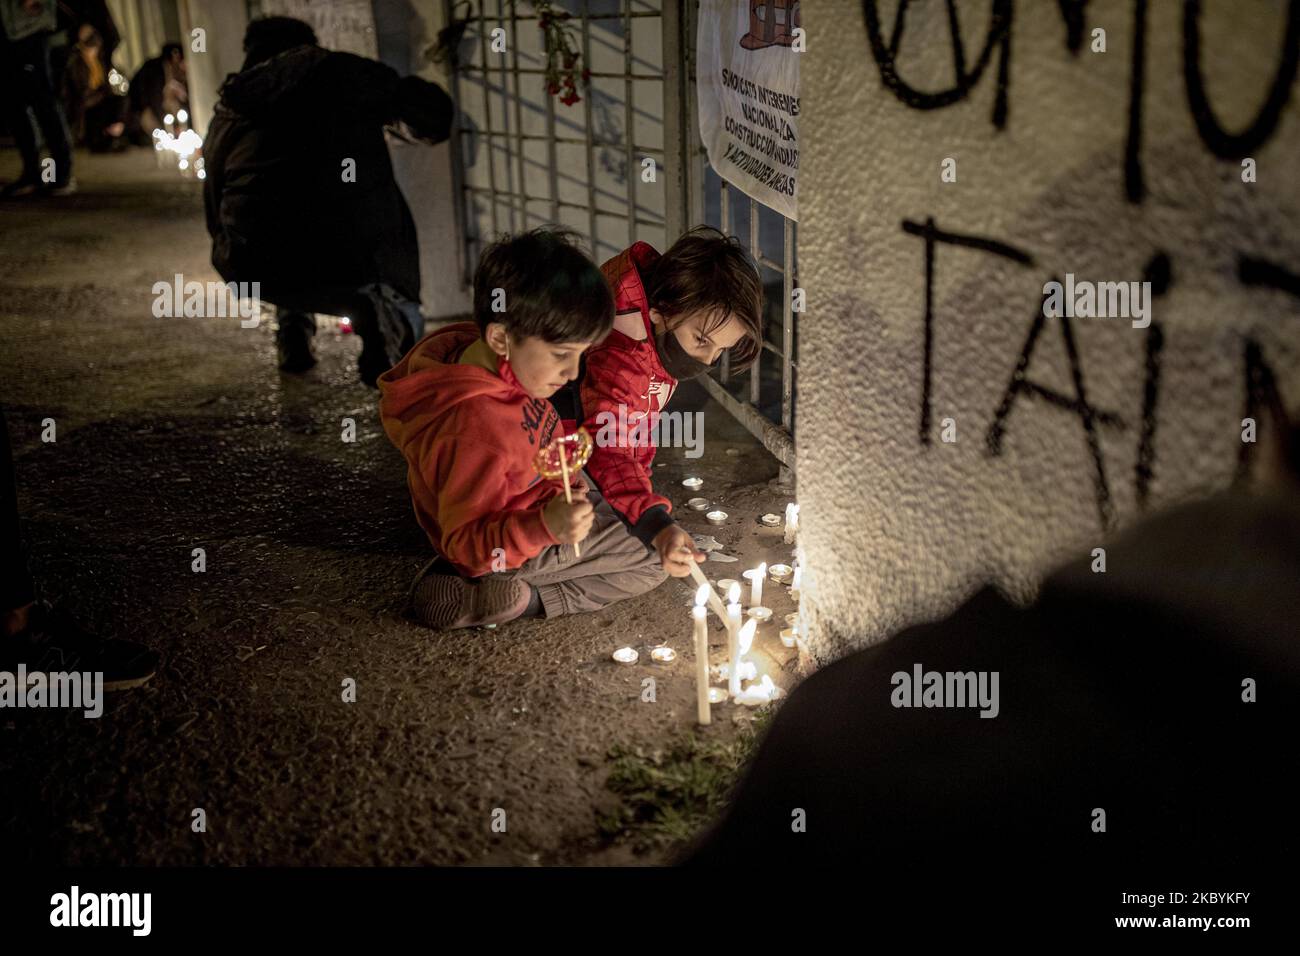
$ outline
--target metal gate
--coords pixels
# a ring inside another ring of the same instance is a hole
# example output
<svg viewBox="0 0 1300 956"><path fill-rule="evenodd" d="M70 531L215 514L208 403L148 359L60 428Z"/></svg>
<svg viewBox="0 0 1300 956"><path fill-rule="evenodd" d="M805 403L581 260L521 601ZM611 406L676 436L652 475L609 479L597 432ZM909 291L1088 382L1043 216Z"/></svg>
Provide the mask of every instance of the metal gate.
<svg viewBox="0 0 1300 956"><path fill-rule="evenodd" d="M781 461L783 478L794 465L793 434L797 329L792 304L796 287L796 224L722 182L709 166L700 141L696 111L695 40L698 6L694 0L571 0L553 4L568 11L573 34L591 79L577 104L565 106L545 90L545 56L538 15L530 4L513 0L444 0L448 24L456 12L469 19L451 70L451 92L459 108L453 147L461 278L468 284L482 247L497 235L552 223L568 226L586 238L596 262L603 261L640 239L662 250L691 225L706 223L743 239L759 269L767 298L767 334L758 360L745 374L732 376L725 357L718 370L702 380L707 390Z"/></svg>

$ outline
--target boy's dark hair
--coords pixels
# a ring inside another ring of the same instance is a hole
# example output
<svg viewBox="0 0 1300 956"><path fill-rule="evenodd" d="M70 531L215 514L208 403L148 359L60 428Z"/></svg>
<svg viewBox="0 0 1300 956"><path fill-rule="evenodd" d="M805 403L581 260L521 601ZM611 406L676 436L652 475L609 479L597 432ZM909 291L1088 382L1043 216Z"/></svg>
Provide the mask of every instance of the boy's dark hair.
<svg viewBox="0 0 1300 956"><path fill-rule="evenodd" d="M180 43L170 42L163 45L161 52L161 58L164 60L171 60L175 55L179 55L182 60L184 57L183 48Z"/></svg>
<svg viewBox="0 0 1300 956"><path fill-rule="evenodd" d="M706 225L692 229L679 238L643 277L649 307L656 310L667 319L700 311L714 314L714 320L705 328L708 332L722 325L731 317L737 318L747 333L729 352L732 369L750 365L759 354L763 338L764 293L759 275L738 240ZM678 323L668 322L672 329Z"/></svg>
<svg viewBox="0 0 1300 956"><path fill-rule="evenodd" d="M614 324L614 297L600 270L577 246L575 232L560 228L541 228L501 239L484 249L474 276L474 317L481 334L485 335L489 322L501 323L514 337L535 336L552 343L593 342L605 336ZM496 290L504 290L504 311L493 311L494 301L501 302Z"/></svg>
<svg viewBox="0 0 1300 956"><path fill-rule="evenodd" d="M271 16L257 19L248 24L243 41L243 49L246 54L243 69L253 66L288 50L303 45L317 45L318 41L312 27L305 22L291 17Z"/></svg>

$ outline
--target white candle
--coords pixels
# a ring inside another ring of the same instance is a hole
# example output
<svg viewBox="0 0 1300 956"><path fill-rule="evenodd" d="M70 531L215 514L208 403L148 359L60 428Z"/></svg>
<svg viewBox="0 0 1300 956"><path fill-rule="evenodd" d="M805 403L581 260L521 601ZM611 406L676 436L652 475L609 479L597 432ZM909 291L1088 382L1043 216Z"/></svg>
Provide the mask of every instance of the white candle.
<svg viewBox="0 0 1300 956"><path fill-rule="evenodd" d="M794 567L791 589L791 595L793 600L797 601L800 599L802 568L801 563L796 563Z"/></svg>
<svg viewBox="0 0 1300 956"><path fill-rule="evenodd" d="M740 658L739 639L741 627L740 589L739 584L733 584L729 591L729 602L727 606L727 623L729 643L729 691L732 696L740 692Z"/></svg>
<svg viewBox="0 0 1300 956"><path fill-rule="evenodd" d="M756 667L744 661L743 657L752 644L757 622L751 619L739 630L737 644L738 654L734 668L734 679L736 690L731 693L734 699L740 692L739 685L742 677L752 680L756 675Z"/></svg>
<svg viewBox="0 0 1300 956"><path fill-rule="evenodd" d="M760 564L758 568L751 573L751 596L750 605L756 607L762 605L762 599L763 581L767 573L767 566L765 562Z"/></svg>
<svg viewBox="0 0 1300 956"><path fill-rule="evenodd" d="M799 505L795 503L789 503L786 507L785 515L784 542L789 545L794 542L796 534L798 530L798 521Z"/></svg>
<svg viewBox="0 0 1300 956"><path fill-rule="evenodd" d="M697 710L698 722L703 726L711 723L709 696L707 613L705 605L710 589L705 583L698 588L695 597L695 605L692 610L694 625L694 643L696 660Z"/></svg>

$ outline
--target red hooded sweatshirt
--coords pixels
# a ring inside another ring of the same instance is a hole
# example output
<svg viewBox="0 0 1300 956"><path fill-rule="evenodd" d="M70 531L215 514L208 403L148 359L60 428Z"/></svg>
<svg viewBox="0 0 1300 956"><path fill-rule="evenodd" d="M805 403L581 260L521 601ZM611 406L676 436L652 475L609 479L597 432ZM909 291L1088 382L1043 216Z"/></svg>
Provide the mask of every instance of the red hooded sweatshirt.
<svg viewBox="0 0 1300 956"><path fill-rule="evenodd" d="M596 438L605 423L619 423L621 405L629 433L644 418L652 430L678 382L664 370L657 353L642 276L661 256L649 244L638 242L603 265L601 269L614 294L616 318L613 329L601 343L588 351L579 393L585 428ZM648 545L658 532L672 523L670 500L654 493L650 475L656 448L649 440L598 443L585 469L608 503L632 526L632 533Z"/></svg>
<svg viewBox="0 0 1300 956"><path fill-rule="evenodd" d="M476 577L492 571L516 568L557 542L542 518L542 508L564 488L559 481L541 478L532 465L535 454L552 439L560 420L548 400L531 398L520 386L507 361L501 360L497 375L482 366L457 363L466 349L480 338L475 324L458 322L425 336L399 363L379 378L381 420L386 433L408 462L407 477L416 517L435 548L465 576ZM493 567L494 549L504 550L504 566Z"/></svg>

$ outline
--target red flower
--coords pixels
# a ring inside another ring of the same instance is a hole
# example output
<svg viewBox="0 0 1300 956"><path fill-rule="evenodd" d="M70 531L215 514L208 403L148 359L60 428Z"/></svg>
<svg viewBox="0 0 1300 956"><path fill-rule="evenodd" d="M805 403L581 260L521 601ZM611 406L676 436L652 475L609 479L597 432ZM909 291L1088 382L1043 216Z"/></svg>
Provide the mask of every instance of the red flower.
<svg viewBox="0 0 1300 956"><path fill-rule="evenodd" d="M581 97L574 90L570 89L565 95L560 98L560 102L567 106L570 106L580 101Z"/></svg>
<svg viewBox="0 0 1300 956"><path fill-rule="evenodd" d="M547 84L547 92L552 95L558 94L560 91L560 84L552 82Z"/></svg>

